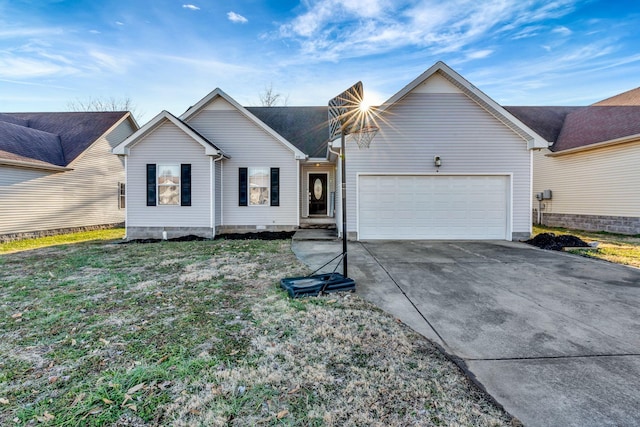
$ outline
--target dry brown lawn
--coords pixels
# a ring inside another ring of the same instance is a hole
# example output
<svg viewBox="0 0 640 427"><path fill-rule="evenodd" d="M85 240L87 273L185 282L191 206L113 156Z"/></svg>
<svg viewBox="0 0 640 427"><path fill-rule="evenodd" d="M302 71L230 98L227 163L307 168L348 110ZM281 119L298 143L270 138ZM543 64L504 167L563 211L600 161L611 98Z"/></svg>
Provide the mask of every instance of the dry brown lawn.
<svg viewBox="0 0 640 427"><path fill-rule="evenodd" d="M81 243L0 255L0 425L40 424L44 425L193 426L239 425L394 426L422 425L471 426L498 426L519 424L495 404L427 340L353 294L335 294L327 297L290 300L277 284L279 279L308 272L292 255L289 241L218 241L170 242L147 244Z"/></svg>

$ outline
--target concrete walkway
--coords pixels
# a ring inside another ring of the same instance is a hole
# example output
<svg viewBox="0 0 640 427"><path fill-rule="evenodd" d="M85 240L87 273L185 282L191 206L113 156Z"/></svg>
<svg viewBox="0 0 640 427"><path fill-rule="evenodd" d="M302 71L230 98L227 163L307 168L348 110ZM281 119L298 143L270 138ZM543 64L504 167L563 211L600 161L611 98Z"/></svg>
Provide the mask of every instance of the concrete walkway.
<svg viewBox="0 0 640 427"><path fill-rule="evenodd" d="M349 276L356 280L358 293L439 345L448 353L459 358L479 383L508 411L528 426L640 426L640 302L640 270L567 254L540 250L520 243L504 242L414 242L349 242ZM339 240L311 241L300 237L291 244L294 254L314 270L342 251Z"/></svg>

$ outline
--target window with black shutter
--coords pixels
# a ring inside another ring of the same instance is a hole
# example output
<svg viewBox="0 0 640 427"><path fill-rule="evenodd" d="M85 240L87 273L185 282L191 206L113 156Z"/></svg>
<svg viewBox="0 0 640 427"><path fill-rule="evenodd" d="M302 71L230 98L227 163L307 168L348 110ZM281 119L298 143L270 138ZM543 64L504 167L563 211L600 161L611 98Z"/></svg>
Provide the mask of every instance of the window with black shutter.
<svg viewBox="0 0 640 427"><path fill-rule="evenodd" d="M248 168L239 168L239 206L248 206Z"/></svg>
<svg viewBox="0 0 640 427"><path fill-rule="evenodd" d="M180 170L181 172L180 180L180 184L181 206L191 206L191 164L181 164Z"/></svg>
<svg viewBox="0 0 640 427"><path fill-rule="evenodd" d="M147 164L146 167L147 177L146 182L147 180L147 206L156 206L156 164Z"/></svg>
<svg viewBox="0 0 640 427"><path fill-rule="evenodd" d="M271 197L271 206L279 206L279 168L270 168L270 175Z"/></svg>

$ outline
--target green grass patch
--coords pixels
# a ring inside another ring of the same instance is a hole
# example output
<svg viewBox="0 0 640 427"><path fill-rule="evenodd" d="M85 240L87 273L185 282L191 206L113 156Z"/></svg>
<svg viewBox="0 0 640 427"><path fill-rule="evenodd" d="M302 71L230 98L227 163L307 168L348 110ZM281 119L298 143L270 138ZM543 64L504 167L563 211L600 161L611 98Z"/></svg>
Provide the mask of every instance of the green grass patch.
<svg viewBox="0 0 640 427"><path fill-rule="evenodd" d="M63 234L30 239L26 239L4 243L0 243L0 254L31 250L45 247L72 244L90 241L98 241L122 239L125 232L124 228L113 228L111 229L97 230L91 231Z"/></svg>
<svg viewBox="0 0 640 427"><path fill-rule="evenodd" d="M587 242L598 242L597 248L590 249L571 249L570 252L584 256L608 261L640 268L640 235L627 235L604 232L590 232L563 228L534 226L533 228L534 236L541 233L568 234L573 235Z"/></svg>

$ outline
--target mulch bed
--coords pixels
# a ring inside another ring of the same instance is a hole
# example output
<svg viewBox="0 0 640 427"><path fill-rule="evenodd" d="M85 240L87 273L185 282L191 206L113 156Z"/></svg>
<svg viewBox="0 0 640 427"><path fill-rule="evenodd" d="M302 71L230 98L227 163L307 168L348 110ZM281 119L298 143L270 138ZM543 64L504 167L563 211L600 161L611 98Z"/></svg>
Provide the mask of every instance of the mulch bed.
<svg viewBox="0 0 640 427"><path fill-rule="evenodd" d="M195 241L218 240L218 239L233 240L281 240L290 239L295 233L295 231L287 232L283 231L281 232L268 232L246 233L232 233L219 235L212 239L202 237L193 235L190 235L167 239L166 241L176 242ZM163 239L132 239L126 241L120 242L121 244L138 243L142 244L163 242Z"/></svg>
<svg viewBox="0 0 640 427"><path fill-rule="evenodd" d="M553 233L542 233L535 236L535 237L524 242L525 243L544 249L551 250L560 251L565 247L589 247L590 245L574 235L556 235Z"/></svg>

